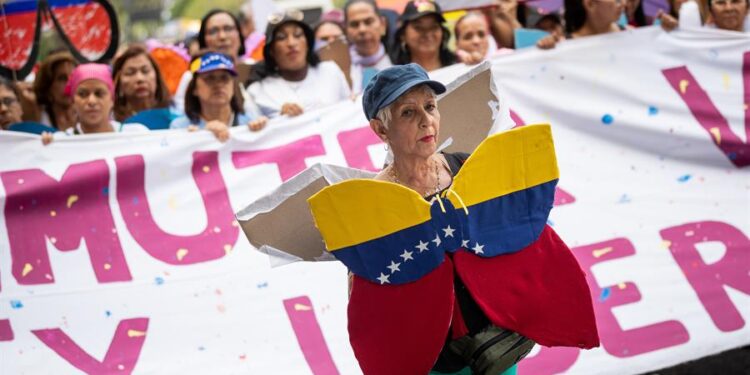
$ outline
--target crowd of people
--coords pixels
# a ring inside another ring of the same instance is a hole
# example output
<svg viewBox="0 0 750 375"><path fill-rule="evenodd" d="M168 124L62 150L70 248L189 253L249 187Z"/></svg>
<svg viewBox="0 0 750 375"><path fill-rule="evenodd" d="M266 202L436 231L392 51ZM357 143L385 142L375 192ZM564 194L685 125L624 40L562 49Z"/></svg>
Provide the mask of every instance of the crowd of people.
<svg viewBox="0 0 750 375"><path fill-rule="evenodd" d="M231 126L246 126L254 132L263 129L271 118L279 116L298 116L304 112L356 97L377 72L393 65L417 63L428 72L457 63L474 64L500 54L512 53L516 45L515 32L524 28L544 30L549 34L536 42L537 48L550 49L565 40L615 32L658 23L667 31L685 27L707 27L749 33L748 0L669 0L670 9L661 10L652 18L645 16L642 0L565 0L562 11L543 14L515 0L496 0L494 5L467 11L450 27L439 5L429 0L410 0L400 14L379 8L375 0L348 0L342 9L328 12L313 26L305 22L301 11L290 10L270 16L265 34L255 30L251 6L244 6L237 12L221 9L210 10L202 19L197 37L183 45L190 52L190 63L175 90L170 91L160 67L145 45L135 44L122 47L110 65L78 62L66 51L51 53L40 62L31 82L16 82L0 77L0 128L14 130L14 124L33 122L50 127L42 138L45 144L55 139L51 132L70 135L103 132L140 131L163 128L212 131L219 140L227 140ZM349 51L343 59L322 58L327 46L337 45ZM142 123L146 113L160 124ZM249 74L241 75L239 70L249 66Z"/></svg>

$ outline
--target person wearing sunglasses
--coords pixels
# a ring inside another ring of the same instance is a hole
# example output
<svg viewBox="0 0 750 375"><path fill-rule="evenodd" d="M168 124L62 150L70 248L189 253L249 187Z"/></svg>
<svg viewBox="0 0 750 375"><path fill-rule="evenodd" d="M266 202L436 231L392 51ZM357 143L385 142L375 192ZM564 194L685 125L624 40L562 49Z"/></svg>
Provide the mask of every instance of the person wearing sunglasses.
<svg viewBox="0 0 750 375"><path fill-rule="evenodd" d="M245 113L236 70L233 61L229 56L215 52L207 52L200 55L192 61L190 67L193 77L188 86L185 99L185 115L177 118L170 123L170 129L186 129L193 131L200 129L210 130L222 143L229 138L229 127L245 125L254 131L260 130L266 125L267 117L254 117Z"/></svg>
<svg viewBox="0 0 750 375"><path fill-rule="evenodd" d="M251 84L248 90L263 114L270 117L282 115L297 116L307 111L340 102L350 98L351 92L344 74L334 62L321 62L314 52L315 40L313 30L303 20L303 14L298 11L288 11L284 13L272 14L269 18L266 34L266 43L263 50L264 62L256 67L260 80Z"/></svg>
<svg viewBox="0 0 750 375"><path fill-rule="evenodd" d="M617 22L624 9L625 4L625 0L565 0L565 36L554 34L548 35L537 42L537 46L542 49L547 49L554 48L557 43L564 38L571 39L582 37L605 34L624 30L624 27L618 24Z"/></svg>
<svg viewBox="0 0 750 375"><path fill-rule="evenodd" d="M416 63L428 72L451 65L457 62L456 56L448 47L448 42L450 38L450 32L445 25L446 21L438 4L427 0L414 0L407 3L403 12L399 19L401 25L396 32L396 45L393 52L392 59L393 63L397 65Z"/></svg>
<svg viewBox="0 0 750 375"><path fill-rule="evenodd" d="M10 125L21 122L23 113L20 101L20 91L13 82L8 80L4 77L0 77L0 130L7 130Z"/></svg>

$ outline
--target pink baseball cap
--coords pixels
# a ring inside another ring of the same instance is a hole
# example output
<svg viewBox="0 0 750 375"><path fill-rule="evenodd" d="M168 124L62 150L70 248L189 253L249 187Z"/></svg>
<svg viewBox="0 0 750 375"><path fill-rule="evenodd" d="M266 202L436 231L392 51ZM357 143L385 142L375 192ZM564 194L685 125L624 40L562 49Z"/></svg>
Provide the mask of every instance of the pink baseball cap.
<svg viewBox="0 0 750 375"><path fill-rule="evenodd" d="M72 96L81 82L92 79L98 80L104 83L109 90L112 97L114 98L114 86L111 74L111 70L109 66L104 64L90 63L78 65L72 72L64 89L64 94L67 96Z"/></svg>

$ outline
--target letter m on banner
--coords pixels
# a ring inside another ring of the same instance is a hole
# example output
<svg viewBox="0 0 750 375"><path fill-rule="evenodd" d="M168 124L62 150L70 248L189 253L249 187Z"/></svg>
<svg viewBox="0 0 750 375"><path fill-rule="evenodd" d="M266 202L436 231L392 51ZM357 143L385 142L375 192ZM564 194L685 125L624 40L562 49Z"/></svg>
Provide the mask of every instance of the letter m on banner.
<svg viewBox="0 0 750 375"><path fill-rule="evenodd" d="M741 168L750 165L750 52L744 52L743 57L742 72L743 90L743 98L742 102L744 113L745 142L729 128L729 121L718 109L712 100L690 72L686 66L682 66L663 70L662 72L673 88L682 99L698 122L710 135L713 141L735 166Z"/></svg>

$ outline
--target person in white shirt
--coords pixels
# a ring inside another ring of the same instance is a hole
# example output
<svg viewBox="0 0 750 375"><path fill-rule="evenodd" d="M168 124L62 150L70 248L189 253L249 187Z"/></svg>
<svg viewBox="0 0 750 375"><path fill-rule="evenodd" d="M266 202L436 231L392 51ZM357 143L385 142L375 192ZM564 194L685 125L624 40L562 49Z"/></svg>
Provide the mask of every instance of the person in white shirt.
<svg viewBox="0 0 750 375"><path fill-rule="evenodd" d="M275 14L270 17L266 33L266 44L263 51L264 61L262 65L256 65L258 72L262 79L251 84L248 89L251 96L259 107L263 115L273 117L281 115L296 116L306 111L340 102L350 98L351 92L345 77L337 65L332 62L320 62L314 51L314 35L312 29L302 21L303 15L298 11L288 11L282 14Z"/></svg>
<svg viewBox="0 0 750 375"><path fill-rule="evenodd" d="M352 64L350 71L350 76L352 80L352 92L360 93L372 77L378 72L393 65L385 47L384 39L386 35L387 21L381 14L374 0L348 0L344 6L345 28L347 39L351 45L350 52Z"/></svg>

